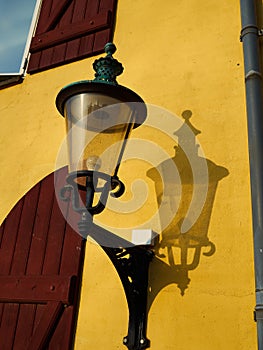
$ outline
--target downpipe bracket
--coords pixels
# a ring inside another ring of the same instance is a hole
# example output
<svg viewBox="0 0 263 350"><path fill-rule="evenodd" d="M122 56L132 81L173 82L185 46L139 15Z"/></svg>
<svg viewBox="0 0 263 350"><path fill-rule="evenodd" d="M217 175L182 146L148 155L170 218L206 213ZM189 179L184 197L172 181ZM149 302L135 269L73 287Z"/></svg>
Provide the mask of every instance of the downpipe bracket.
<svg viewBox="0 0 263 350"><path fill-rule="evenodd" d="M263 320L263 305L258 305L255 307L254 314L254 321L257 322L259 320Z"/></svg>
<svg viewBox="0 0 263 350"><path fill-rule="evenodd" d="M244 37L248 34L253 34L259 37L263 36L263 28L259 29L258 28L257 26L253 25L248 25L244 27L243 27L241 31L240 37L240 41L242 42Z"/></svg>
<svg viewBox="0 0 263 350"><path fill-rule="evenodd" d="M246 81L252 78L258 78L262 79L262 74L258 71L254 70L250 70L245 76L245 81Z"/></svg>

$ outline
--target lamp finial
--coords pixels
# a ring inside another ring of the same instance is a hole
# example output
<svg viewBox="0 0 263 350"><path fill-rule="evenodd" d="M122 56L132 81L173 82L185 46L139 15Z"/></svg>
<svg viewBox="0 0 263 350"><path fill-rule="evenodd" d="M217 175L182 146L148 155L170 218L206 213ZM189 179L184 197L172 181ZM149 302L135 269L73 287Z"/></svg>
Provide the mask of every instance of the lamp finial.
<svg viewBox="0 0 263 350"><path fill-rule="evenodd" d="M106 56L101 58L94 61L93 66L94 69L96 73L95 72L95 77L93 81L97 82L101 82L110 84L117 85L116 77L122 73L123 71L123 67L121 63L119 62L114 58L112 56L116 51L116 46L112 43L107 43L104 48L105 52L107 55Z"/></svg>
<svg viewBox="0 0 263 350"><path fill-rule="evenodd" d="M105 45L104 50L107 55L107 56L111 56L115 53L117 49L115 45L116 44L114 44L110 42Z"/></svg>

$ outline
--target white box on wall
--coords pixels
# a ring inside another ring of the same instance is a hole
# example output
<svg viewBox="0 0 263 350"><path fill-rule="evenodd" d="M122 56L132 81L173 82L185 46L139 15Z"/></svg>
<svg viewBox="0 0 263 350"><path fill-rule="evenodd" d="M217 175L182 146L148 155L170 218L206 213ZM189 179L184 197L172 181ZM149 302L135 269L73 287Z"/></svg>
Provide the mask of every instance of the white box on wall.
<svg viewBox="0 0 263 350"><path fill-rule="evenodd" d="M154 244L154 240L155 234L151 229L135 229L133 230L132 231L132 243L136 245L152 245Z"/></svg>

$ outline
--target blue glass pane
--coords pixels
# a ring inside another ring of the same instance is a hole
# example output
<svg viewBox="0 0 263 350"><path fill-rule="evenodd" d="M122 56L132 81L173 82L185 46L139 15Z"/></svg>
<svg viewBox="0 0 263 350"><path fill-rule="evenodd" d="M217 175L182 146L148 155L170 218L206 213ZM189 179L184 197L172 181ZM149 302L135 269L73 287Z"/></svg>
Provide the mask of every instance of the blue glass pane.
<svg viewBox="0 0 263 350"><path fill-rule="evenodd" d="M9 73L18 73L21 65L25 47L27 40L36 2L36 0L0 0L0 74Z"/></svg>

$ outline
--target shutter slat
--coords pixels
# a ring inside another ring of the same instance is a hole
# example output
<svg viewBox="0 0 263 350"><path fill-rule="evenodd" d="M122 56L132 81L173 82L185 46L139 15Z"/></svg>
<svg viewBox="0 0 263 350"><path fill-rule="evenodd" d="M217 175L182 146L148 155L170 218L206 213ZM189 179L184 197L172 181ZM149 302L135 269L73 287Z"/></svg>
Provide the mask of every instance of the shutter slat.
<svg viewBox="0 0 263 350"><path fill-rule="evenodd" d="M47 237L51 212L54 196L54 180L53 176L49 176L42 181L40 190L38 206L36 213L36 217L29 256L27 269L26 273L29 275L38 275L42 273L44 259L46 248ZM39 304L35 304L34 311L35 315L34 324L34 332L42 321L42 317L44 312L47 306Z"/></svg>
<svg viewBox="0 0 263 350"><path fill-rule="evenodd" d="M24 199L20 222L14 254L13 254L11 274L24 274L26 269L34 224L35 218L35 214L39 197L40 185L38 184L32 189ZM34 319L34 308L30 305L21 305L15 304L18 312L16 331L13 347L14 350L25 348L28 337L31 335ZM3 279L0 283L2 292L7 287ZM9 294L14 290L11 287ZM5 310L5 312L9 312L9 310ZM9 279L13 277L8 276ZM6 277L0 277L0 279Z"/></svg>
<svg viewBox="0 0 263 350"><path fill-rule="evenodd" d="M28 262L27 270L27 274L41 274L43 266L44 257L46 248L47 233L48 233L50 219L52 206L54 195L54 181L53 177L47 177L41 185L37 210L33 234Z"/></svg>
<svg viewBox="0 0 263 350"><path fill-rule="evenodd" d="M21 217L15 249L12 260L11 274L24 274L26 269L31 241L35 218L35 214L38 202L40 186L36 185L29 193L27 197L25 198L21 215Z"/></svg>
<svg viewBox="0 0 263 350"><path fill-rule="evenodd" d="M57 201L55 198L50 222L50 226L48 236L47 246L43 268L43 274L50 274L59 273L61 258L61 248L63 244L65 236L65 231L66 223L64 219L60 214L60 209L57 203Z"/></svg>
<svg viewBox="0 0 263 350"><path fill-rule="evenodd" d="M60 201L58 206L58 199L55 195L54 199L50 222L47 243L46 252L43 267L42 273L46 275L49 274L59 274L61 261L62 251L61 247L63 247L65 235L66 226L66 222L64 217L61 213L61 207L64 213L68 212L69 202ZM65 178L67 172L65 168L65 170L59 173L53 180L57 191L64 186Z"/></svg>
<svg viewBox="0 0 263 350"><path fill-rule="evenodd" d="M51 11L52 13L53 0L43 0L41 6L40 16L39 17L36 29L36 35L45 31L46 25L47 22L50 16Z"/></svg>
<svg viewBox="0 0 263 350"><path fill-rule="evenodd" d="M95 36L94 41L93 52L95 53L102 52L100 51L104 50L105 42L107 42L107 37L108 39L111 35L111 30L109 29L107 29L96 33Z"/></svg>
<svg viewBox="0 0 263 350"><path fill-rule="evenodd" d="M33 38L31 45L31 52L33 53L42 49L57 45L61 43L67 42L77 37L87 34L95 32L102 29L107 28L110 22L110 12L106 12L100 14L95 17L90 19L86 22L82 22L74 23L74 26L72 28L72 24L67 25L40 35Z"/></svg>
<svg viewBox="0 0 263 350"><path fill-rule="evenodd" d="M54 326L58 320L61 313L62 313L63 309L63 304L60 302L49 302L45 308L45 310L43 313L41 322L38 325L29 343L28 350L37 349L41 349L45 346L50 333L52 332Z"/></svg>
<svg viewBox="0 0 263 350"><path fill-rule="evenodd" d="M69 306L65 308L64 309L63 314L61 318L59 323L55 329L54 335L51 340L49 344L49 348L47 348L51 350L54 349L71 349L68 344L71 344L72 333L74 332L74 323L75 321L74 316L75 318L73 306Z"/></svg>
<svg viewBox="0 0 263 350"><path fill-rule="evenodd" d="M43 6L40 15L39 23L41 28L36 30L36 35L32 40L30 49L31 55L27 72L31 73L50 68L103 52L104 46L107 42L112 40L115 14L117 0L76 0L59 2L59 0L43 0ZM46 15L45 25L42 21Z"/></svg>
<svg viewBox="0 0 263 350"><path fill-rule="evenodd" d="M1 302L10 302L17 303L21 302L28 303L44 303L48 301L61 301L65 304L69 304L72 302L71 298L71 294L74 282L74 276L59 276L55 275L41 276L24 276L19 275L15 276L0 276L0 298Z"/></svg>
<svg viewBox="0 0 263 350"><path fill-rule="evenodd" d="M70 349L74 332L79 293L79 285L83 262L84 244L81 237L70 227L70 229L59 209L61 208L67 216L69 202L56 202L54 190L54 177L52 173L32 189L18 203L10 213L1 228L3 234L0 252L0 300L7 300L0 304L0 338L1 350L8 350L35 349L35 345L48 343L45 349ZM59 304L75 302L66 308L59 308L59 312L52 316L52 310L48 305L50 299L59 299ZM58 191L65 184L66 168L55 172L55 187ZM75 289L71 289L73 280L70 276L79 276ZM53 285L55 289L50 285L50 274L54 280ZM72 233L73 237L66 237ZM23 303L15 303L19 300Z"/></svg>
<svg viewBox="0 0 263 350"><path fill-rule="evenodd" d="M47 66L49 66L52 61L53 56L54 48L48 48L48 49L41 51L41 55L38 67L41 69ZM34 57L34 54L33 55Z"/></svg>
<svg viewBox="0 0 263 350"><path fill-rule="evenodd" d="M4 313L3 313L1 325L0 330L0 339L5 340L1 342L1 350L8 350L13 349L14 337L15 339L16 326L19 310L19 304L14 304L8 303L4 305ZM2 325L8 325L8 327L2 327Z"/></svg>
<svg viewBox="0 0 263 350"><path fill-rule="evenodd" d="M91 35L81 38L80 45L78 53L79 53L79 58L85 57L90 53L92 52L93 54L93 48L94 44L95 34L91 34Z"/></svg>
<svg viewBox="0 0 263 350"><path fill-rule="evenodd" d="M84 6L86 10L87 2L87 0L85 4L78 1L75 2L75 4L72 19L72 25L75 26L75 23L84 23L84 17L85 13ZM71 60L75 58L75 57L79 55L79 50L81 42L81 38L79 38L74 40L70 40L67 44L67 46L65 56L66 59Z"/></svg>
<svg viewBox="0 0 263 350"><path fill-rule="evenodd" d="M12 350L17 350L26 349L26 347L30 338L31 337L34 324L35 316L35 305L31 304L20 304L19 314L17 322L17 326L16 330L15 339Z"/></svg>
<svg viewBox="0 0 263 350"><path fill-rule="evenodd" d="M0 275L9 274L15 247L16 243L17 234L19 226L21 214L23 206L23 200L18 202L18 203L7 218L5 224L5 229L3 234L2 243L0 251Z"/></svg>
<svg viewBox="0 0 263 350"><path fill-rule="evenodd" d="M112 0L101 0L100 2L99 11L104 11L106 9L110 8L114 8L114 7L116 3L116 1Z"/></svg>
<svg viewBox="0 0 263 350"><path fill-rule="evenodd" d="M41 56L42 52L37 52L35 53L30 55L30 58L28 68L28 72L33 72L37 70L40 65Z"/></svg>
<svg viewBox="0 0 263 350"><path fill-rule="evenodd" d="M74 0L61 0L53 7L50 18L49 19L42 28L42 32L46 32L53 29L59 21L63 14L66 10L69 5L73 3L71 2Z"/></svg>
<svg viewBox="0 0 263 350"><path fill-rule="evenodd" d="M4 234L5 220L2 225L0 227L0 249L1 249L3 234Z"/></svg>
<svg viewBox="0 0 263 350"><path fill-rule="evenodd" d="M65 60L65 59L68 43L66 40L63 44L58 43L53 45L53 54L52 61L48 64L52 65L56 65ZM72 2L60 20L56 29L57 31L62 30L59 28L62 28L66 26L70 26L71 23L74 10L75 2Z"/></svg>
<svg viewBox="0 0 263 350"><path fill-rule="evenodd" d="M17 233L23 207L24 200L22 198L17 204L8 216L5 221L1 247L0 252L0 275L7 275L9 274L17 238ZM1 303L0 306L1 326L0 329L0 339L6 339L2 348L3 350L12 348L14 341L17 320L19 308L19 304L7 304ZM10 325L7 330L3 325Z"/></svg>

